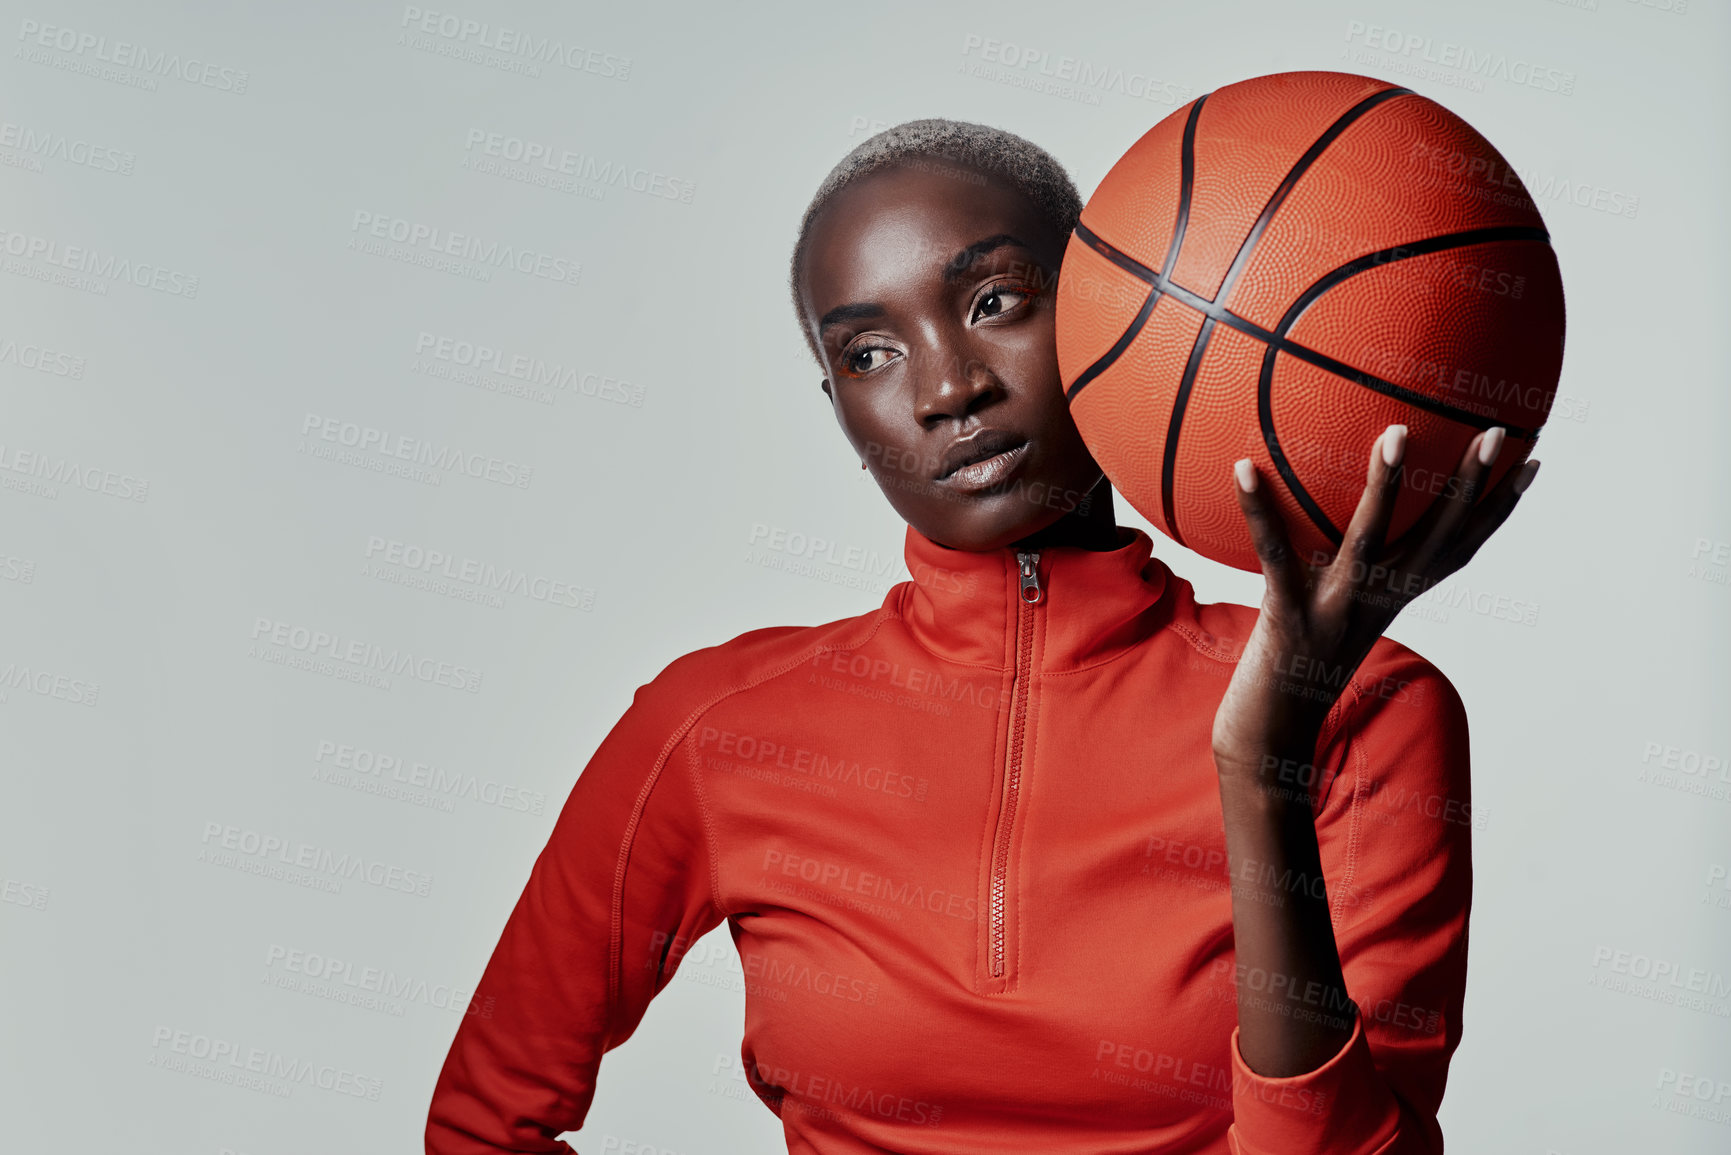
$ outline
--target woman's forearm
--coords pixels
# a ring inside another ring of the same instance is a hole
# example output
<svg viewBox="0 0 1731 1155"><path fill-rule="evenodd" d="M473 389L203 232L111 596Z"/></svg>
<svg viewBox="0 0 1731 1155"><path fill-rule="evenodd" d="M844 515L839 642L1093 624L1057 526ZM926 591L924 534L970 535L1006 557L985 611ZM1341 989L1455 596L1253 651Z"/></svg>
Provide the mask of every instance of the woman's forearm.
<svg viewBox="0 0 1731 1155"><path fill-rule="evenodd" d="M1355 1009L1347 994L1329 910L1309 792L1315 743L1294 742L1285 748L1266 747L1259 756L1232 762L1217 760L1230 875L1235 945L1240 1054L1253 1072L1273 1078L1313 1071L1341 1050L1352 1034Z"/></svg>

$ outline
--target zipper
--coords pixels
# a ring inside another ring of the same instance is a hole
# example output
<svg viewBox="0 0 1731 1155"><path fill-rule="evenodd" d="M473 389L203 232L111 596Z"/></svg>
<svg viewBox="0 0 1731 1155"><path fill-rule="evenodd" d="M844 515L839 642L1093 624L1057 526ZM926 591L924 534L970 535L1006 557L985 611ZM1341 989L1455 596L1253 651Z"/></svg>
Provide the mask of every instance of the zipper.
<svg viewBox="0 0 1731 1155"><path fill-rule="evenodd" d="M1026 726L1026 714L1030 680L1034 606L1044 599L1037 568L1040 552L1016 550L1019 578L1014 672L1012 676L1012 704L1007 741L1007 761L1000 800L991 878L989 911L990 975L999 979L1006 974L1006 903L1009 848L1017 804Z"/></svg>

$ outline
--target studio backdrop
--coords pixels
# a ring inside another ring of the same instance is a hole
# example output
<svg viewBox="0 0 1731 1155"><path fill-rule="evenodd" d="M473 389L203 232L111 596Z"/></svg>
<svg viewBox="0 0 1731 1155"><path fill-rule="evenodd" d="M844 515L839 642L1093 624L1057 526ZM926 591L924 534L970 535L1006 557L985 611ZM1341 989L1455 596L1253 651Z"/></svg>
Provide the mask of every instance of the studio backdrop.
<svg viewBox="0 0 1731 1155"><path fill-rule="evenodd" d="M1468 567L1406 608L1389 631L1448 675L1471 717L1474 894L1464 1032L1440 1116L1451 1150L1546 1155L1723 1152L1731 1138L1731 463L1726 344L1731 12L1706 0L1539 0L1014 4L319 3L263 5L6 0L0 97L0 1148L215 1155L417 1151L436 1074L497 937L579 771L640 686L679 655L762 626L814 624L870 611L902 579L904 526L843 439L787 300L786 265L802 210L829 167L873 132L911 118L946 117L1005 127L1053 152L1085 195L1148 127L1197 96L1256 74L1311 69L1362 73L1408 86L1464 116L1504 153L1545 217L1567 289L1568 347L1533 491ZM606 1056L579 1150L714 1155L782 1150L780 1123L751 1094L738 1058L746 978L723 927L694 946L631 1040ZM1207 600L1258 604L1262 578L1208 562L1155 532L1154 551Z"/></svg>

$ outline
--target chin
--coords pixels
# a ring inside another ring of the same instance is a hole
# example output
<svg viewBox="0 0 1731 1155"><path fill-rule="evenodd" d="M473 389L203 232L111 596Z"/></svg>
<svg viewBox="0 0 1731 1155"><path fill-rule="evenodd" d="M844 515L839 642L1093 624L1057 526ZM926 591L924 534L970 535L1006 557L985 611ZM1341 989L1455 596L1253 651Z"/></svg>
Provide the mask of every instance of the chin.
<svg viewBox="0 0 1731 1155"><path fill-rule="evenodd" d="M999 496L999 500L1008 500L1006 509L995 511L976 510L974 517L952 520L943 528L950 531L942 536L926 535L953 548L981 551L1004 548L1047 527L1061 519L1066 511L1062 509L1049 509L1028 504L1022 492Z"/></svg>

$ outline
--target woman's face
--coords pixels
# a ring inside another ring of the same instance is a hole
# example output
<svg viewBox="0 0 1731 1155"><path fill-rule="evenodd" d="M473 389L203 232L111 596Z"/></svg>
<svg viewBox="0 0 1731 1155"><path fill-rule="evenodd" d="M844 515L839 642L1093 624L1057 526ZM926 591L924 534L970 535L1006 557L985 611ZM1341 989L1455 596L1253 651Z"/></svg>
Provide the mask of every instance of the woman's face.
<svg viewBox="0 0 1731 1155"><path fill-rule="evenodd" d="M926 537L953 548L982 551L1012 544L1075 511L1102 475L1071 420L1058 372L1053 316L1054 289L1066 239L1045 223L1025 196L987 174L936 162L916 167L892 167L853 182L831 200L812 224L802 270L804 311L826 361L826 391L843 431L899 515Z"/></svg>

